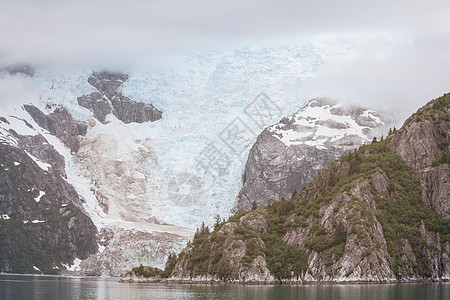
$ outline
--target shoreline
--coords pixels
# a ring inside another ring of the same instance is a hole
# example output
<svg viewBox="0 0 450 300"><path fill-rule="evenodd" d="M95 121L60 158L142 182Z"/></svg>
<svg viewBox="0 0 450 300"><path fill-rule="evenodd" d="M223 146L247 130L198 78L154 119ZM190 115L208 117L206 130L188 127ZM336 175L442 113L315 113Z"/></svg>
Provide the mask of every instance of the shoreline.
<svg viewBox="0 0 450 300"><path fill-rule="evenodd" d="M59 275L51 274L39 274L31 273L33 274L15 273L8 273L0 272L0 276L9 276L7 275L16 276L42 276L47 277L66 278L93 278L112 279L119 279L122 277L118 276L99 276L79 275L69 275L63 274Z"/></svg>
<svg viewBox="0 0 450 300"><path fill-rule="evenodd" d="M211 281L188 280L178 280L156 279L130 279L120 278L119 283L137 283L135 284L143 283L166 284L174 284L197 285L272 285L274 286L283 285L343 285L382 284L392 284L415 283L446 283L450 282L449 279L436 280L428 279L420 279L414 280L410 279L400 280L372 281L281 281L259 282L251 282L229 281L217 281L209 280Z"/></svg>
<svg viewBox="0 0 450 300"><path fill-rule="evenodd" d="M432 280L434 279L410 279L396 280L374 281L361 281L363 280L355 281L272 281L250 282L233 281L213 280L179 280L157 279L150 279L134 277L135 278L124 278L117 276L98 276L76 275L63 275L41 274L31 274L9 273L0 272L0 276L21 276L25 277L27 276L40 277L68 278L103 279L112 279L110 280L118 279L117 282L122 283L129 283L138 284L143 283L185 285L256 285L269 285L273 286L290 285L290 286L301 285L361 285L368 284L372 285L383 284L432 283L449 283L450 279Z"/></svg>

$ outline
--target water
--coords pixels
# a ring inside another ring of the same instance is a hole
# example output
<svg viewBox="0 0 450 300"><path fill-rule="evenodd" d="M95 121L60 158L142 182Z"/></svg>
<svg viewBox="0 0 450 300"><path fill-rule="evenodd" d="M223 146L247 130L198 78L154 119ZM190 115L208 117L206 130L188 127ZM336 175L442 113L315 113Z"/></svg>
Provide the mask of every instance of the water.
<svg viewBox="0 0 450 300"><path fill-rule="evenodd" d="M141 284L119 283L116 278L74 278L42 276L1 275L0 280L0 299L100 299L155 299L159 300L168 299L255 299L259 300L272 299L304 299L319 300L331 299L336 300L369 299L416 300L431 299L435 300L444 299L450 299L450 283L418 283L396 284L361 284L347 285L343 284L325 285L281 286L249 285L193 285L159 284Z"/></svg>

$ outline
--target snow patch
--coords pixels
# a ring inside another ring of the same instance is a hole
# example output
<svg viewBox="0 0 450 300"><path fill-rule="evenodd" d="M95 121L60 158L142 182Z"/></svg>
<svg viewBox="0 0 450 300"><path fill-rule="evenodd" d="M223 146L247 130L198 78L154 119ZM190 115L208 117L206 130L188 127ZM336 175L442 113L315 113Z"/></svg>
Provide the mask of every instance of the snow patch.
<svg viewBox="0 0 450 300"><path fill-rule="evenodd" d="M374 120L374 122L381 125L384 124L382 120L377 116L373 113L377 113L375 111L371 110L366 110L362 115L362 116L370 118Z"/></svg>
<svg viewBox="0 0 450 300"><path fill-rule="evenodd" d="M75 258L75 259L72 265L69 266L69 264L61 264L69 271L79 271L81 270L80 266L81 262L83 261L78 258Z"/></svg>
<svg viewBox="0 0 450 300"><path fill-rule="evenodd" d="M40 191L40 193L34 200L37 202L39 202L41 199L46 193L44 191Z"/></svg>
<svg viewBox="0 0 450 300"><path fill-rule="evenodd" d="M8 214L4 214L0 216L2 217L0 218L7 220L11 219L10 218Z"/></svg>
<svg viewBox="0 0 450 300"><path fill-rule="evenodd" d="M15 167L16 166L19 166L21 164L18 162L14 162Z"/></svg>
<svg viewBox="0 0 450 300"><path fill-rule="evenodd" d="M10 127L7 129L12 129L17 133L20 135L31 136L33 136L37 134L37 132L26 124L24 120L19 117L13 117L11 116L8 120L10 124L8 124L2 123L1 125L5 128Z"/></svg>
<svg viewBox="0 0 450 300"><path fill-rule="evenodd" d="M341 115L333 114L331 110L340 108L340 104L331 105L329 104L318 106L321 104L317 101L312 101L308 104L287 119L292 123L288 125L281 123L272 126L267 129L274 134L273 135L287 146L303 144L321 149L327 149L327 143L333 143L350 136L357 136L363 141L369 141L369 137L364 134L364 130L370 128L366 126L359 126L355 119L348 115ZM373 114L376 112L367 109L362 115L374 119L377 124L384 124L381 120Z"/></svg>
<svg viewBox="0 0 450 300"><path fill-rule="evenodd" d="M40 272L42 271L37 267L33 265L33 269Z"/></svg>
<svg viewBox="0 0 450 300"><path fill-rule="evenodd" d="M30 221L34 224L46 222L42 220L32 220L34 221Z"/></svg>
<svg viewBox="0 0 450 300"><path fill-rule="evenodd" d="M29 153L30 152L25 151L28 156L42 169L45 171L49 171L49 170L51 167L51 165L47 163L45 163L40 160Z"/></svg>

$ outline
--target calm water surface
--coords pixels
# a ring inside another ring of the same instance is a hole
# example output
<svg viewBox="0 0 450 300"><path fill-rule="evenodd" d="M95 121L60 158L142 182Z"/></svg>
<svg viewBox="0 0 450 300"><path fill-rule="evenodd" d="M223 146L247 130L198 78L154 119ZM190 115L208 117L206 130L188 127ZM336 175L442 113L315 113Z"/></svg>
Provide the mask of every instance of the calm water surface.
<svg viewBox="0 0 450 300"><path fill-rule="evenodd" d="M116 278L74 278L43 276L0 275L0 299L113 299L230 299L255 299L259 300L272 299L310 299L314 300L337 299L347 300L360 299L390 299L394 300L450 299L450 283L425 283L403 284L369 284L347 285L341 284L327 285L280 286L216 285L137 284L118 283Z"/></svg>

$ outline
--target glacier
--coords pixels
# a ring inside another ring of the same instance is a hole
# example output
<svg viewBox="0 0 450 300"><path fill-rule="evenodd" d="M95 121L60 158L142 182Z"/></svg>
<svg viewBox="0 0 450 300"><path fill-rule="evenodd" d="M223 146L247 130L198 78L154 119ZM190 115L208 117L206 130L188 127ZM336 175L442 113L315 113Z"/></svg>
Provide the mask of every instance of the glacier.
<svg viewBox="0 0 450 300"><path fill-rule="evenodd" d="M123 262L109 267L122 270L142 263L162 268L169 252L181 250L201 222L212 225L216 214L225 219L230 216L234 201L242 185L242 176L249 151L259 133L265 128L276 123L284 116L292 114L311 97L302 87L319 72L328 57L347 57L351 51L346 48L331 47L304 41L293 43L277 43L261 46L254 45L192 53L170 57L170 63L148 67L130 67L126 72L130 78L122 85L121 92L133 100L151 104L163 112L162 119L154 122L125 124L112 115L108 115L106 124L95 122L90 111L78 105L76 98L96 90L86 81L95 69L84 67L61 71L40 66L31 79L34 91L13 107L1 108L2 115L13 115L30 123L36 129L32 130L19 119L7 118L15 124L0 123L0 137L4 142L15 143L6 131L13 127L19 134L30 135L41 133L65 159L67 178L84 201L84 208L104 237L115 231L111 240L100 240L100 256L110 256ZM47 113L59 105L65 106L76 119L89 125L78 154L74 156L57 138L39 127L20 106L25 103L31 103ZM124 172L113 178L103 170L111 168L111 162L123 168ZM135 243L135 239L153 239L145 242L155 253L138 253L143 243ZM106 211L99 201L99 193L109 200ZM120 252L125 242L133 246ZM160 234L174 235L173 240ZM44 169L48 166L36 158ZM170 243L169 247L164 248L164 243Z"/></svg>
<svg viewBox="0 0 450 300"><path fill-rule="evenodd" d="M134 140L150 139L150 143L156 154L158 163L149 171L153 193L147 197L155 217L167 223L193 230L203 221L211 225L215 216L228 217L241 184L241 176L249 150L259 132L282 117L295 111L310 97L302 93L302 86L305 81L313 77L323 64L321 53L325 49L317 49L311 43L301 43L297 45L280 44L269 47L249 46L231 49L189 54L173 58L172 67L151 68L150 72L137 68L128 70L129 78L122 88L122 93L134 100L152 104L163 112L163 119L152 123L110 124L103 126L96 126L95 130L103 130L114 134L117 140L132 146ZM63 104L75 118L86 122L90 113L76 104L76 98L94 90L86 81L93 70L87 68L59 74L38 70L34 80L38 86L41 103ZM242 131L242 142L238 145L230 141L225 131L229 126ZM260 109L261 116L251 111L253 103L256 107L261 98L269 104L268 110ZM222 159L202 164L197 161L205 161L207 152ZM90 198L76 181L81 179L73 180L84 198ZM190 178L181 184L178 178Z"/></svg>

